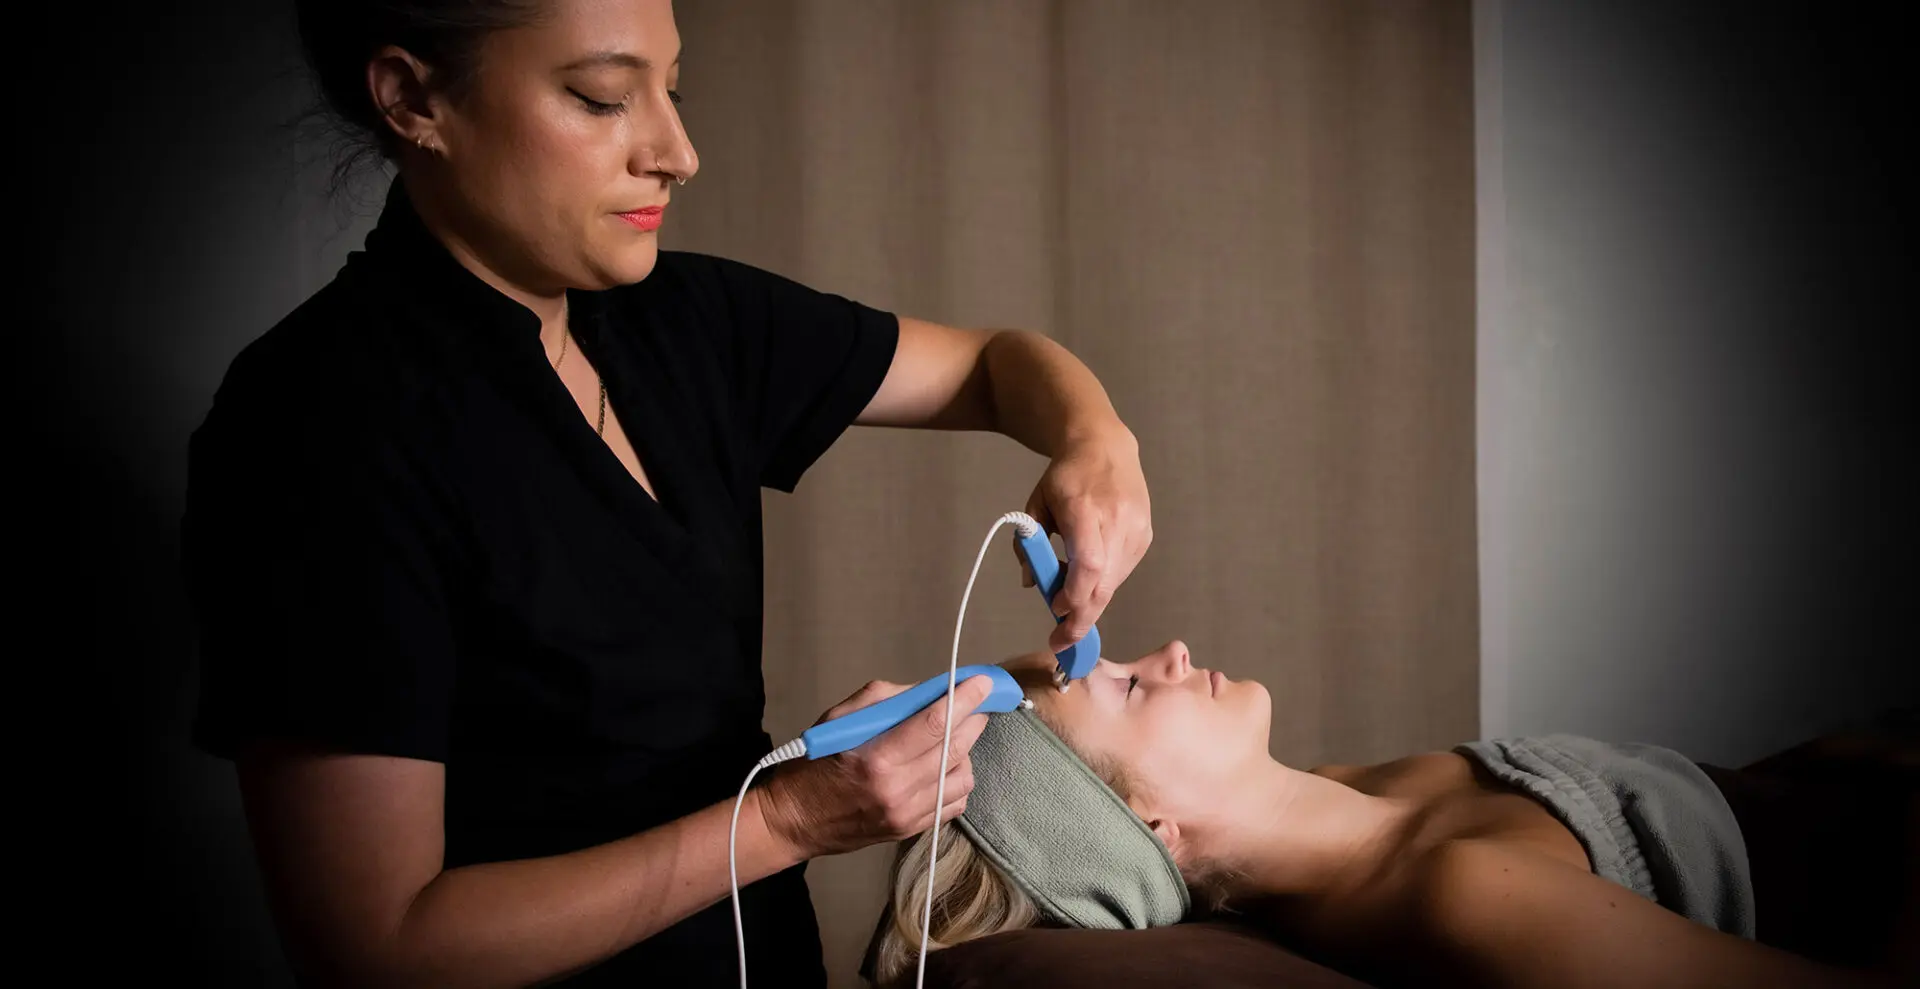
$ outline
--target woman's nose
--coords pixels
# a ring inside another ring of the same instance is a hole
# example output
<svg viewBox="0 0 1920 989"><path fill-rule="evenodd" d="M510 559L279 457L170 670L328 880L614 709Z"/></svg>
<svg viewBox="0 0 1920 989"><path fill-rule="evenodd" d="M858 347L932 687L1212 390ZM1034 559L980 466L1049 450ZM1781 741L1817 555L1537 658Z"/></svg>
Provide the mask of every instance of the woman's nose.
<svg viewBox="0 0 1920 989"><path fill-rule="evenodd" d="M699 156L676 114L658 120L653 128L635 128L646 133L639 135L634 147L634 167L645 173L665 173L681 179L690 179L699 171Z"/></svg>
<svg viewBox="0 0 1920 989"><path fill-rule="evenodd" d="M680 141L664 141L644 146L635 156L636 167L645 172L668 175L680 179L690 179L699 171L699 159L690 144Z"/></svg>
<svg viewBox="0 0 1920 989"><path fill-rule="evenodd" d="M699 171L699 157L690 142L683 140L673 149L673 153L662 161L681 180L690 179Z"/></svg>

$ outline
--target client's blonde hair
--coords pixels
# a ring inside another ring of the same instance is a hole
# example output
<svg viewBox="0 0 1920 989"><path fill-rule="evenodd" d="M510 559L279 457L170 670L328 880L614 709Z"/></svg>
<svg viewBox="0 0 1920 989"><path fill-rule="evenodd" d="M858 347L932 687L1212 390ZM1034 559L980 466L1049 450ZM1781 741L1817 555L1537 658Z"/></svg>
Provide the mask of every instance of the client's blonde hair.
<svg viewBox="0 0 1920 989"><path fill-rule="evenodd" d="M963 832L949 822L939 828L939 849L932 886L933 905L928 943L929 952L1001 932L1034 926L1042 917L1030 899L998 870ZM930 830L901 843L893 867L890 897L890 921L881 936L873 967L876 984L884 986L910 969L917 961L923 916L929 894L928 857Z"/></svg>
<svg viewBox="0 0 1920 989"><path fill-rule="evenodd" d="M938 856L929 895L928 862L931 829L900 843L893 867L890 894L890 920L880 935L873 966L874 984L885 986L916 964L928 896L933 898L928 945L929 952L999 933L1036 926L1043 918L1031 900L1001 872L954 823L940 825ZM1133 781L1115 763L1089 757L1076 747L1093 772L1124 800L1134 791ZM1043 721L1072 746L1058 724L1043 716Z"/></svg>

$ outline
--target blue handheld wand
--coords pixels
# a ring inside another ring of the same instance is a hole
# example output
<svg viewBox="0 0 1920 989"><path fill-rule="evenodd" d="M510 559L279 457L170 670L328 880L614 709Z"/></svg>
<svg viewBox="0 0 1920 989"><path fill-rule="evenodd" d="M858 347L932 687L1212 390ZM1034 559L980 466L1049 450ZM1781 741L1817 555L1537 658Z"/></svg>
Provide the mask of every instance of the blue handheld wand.
<svg viewBox="0 0 1920 989"><path fill-rule="evenodd" d="M801 734L808 759L818 759L857 747L919 712L945 695L949 674L938 674L909 689L884 700L815 726ZM972 665L958 668L952 680L956 685L978 675L986 675L993 679L992 693L977 710L984 713L1005 713L1014 710L1024 701L1024 694L1012 675L998 665Z"/></svg>
<svg viewBox="0 0 1920 989"><path fill-rule="evenodd" d="M814 726L801 735L802 754L813 760L854 748L898 725L944 696L950 675L940 673L895 696ZM1043 529L1022 514L1016 521L1019 551L1033 571L1038 588L1051 613L1051 603L1065 583L1066 573ZM956 684L979 674L993 678L992 694L977 710L988 713L1012 712L1025 698L1018 684L1006 670L996 665L972 665L958 669L950 681ZM1098 627L1090 627L1084 638L1056 655L1055 684L1062 687L1091 673L1100 655L1101 642Z"/></svg>
<svg viewBox="0 0 1920 989"><path fill-rule="evenodd" d="M1024 523L1018 527L1019 550L1030 566L1041 594L1051 611L1054 598L1066 583L1066 570L1058 560L1047 535L1036 523L1031 526L1031 532ZM1054 681L1063 691L1071 681L1085 678L1091 673L1101 654L1101 641L1098 626L1090 626L1083 639L1055 655L1059 666ZM1064 620L1055 615L1056 624Z"/></svg>
<svg viewBox="0 0 1920 989"><path fill-rule="evenodd" d="M815 760L851 749L875 738L949 694L948 686L982 674L993 681L989 697L976 711L1003 714L1030 704L1011 674L997 665L957 666L960 627L957 621L950 674L936 675L897 695L813 727L762 758L747 775L736 803L728 843L735 927L742 989L748 986L736 856L739 815L754 776L767 767L804 756ZM1053 600L1065 584L1066 572L1039 523L1026 513L1011 512L997 520L993 530L1011 522L1018 533L1017 548L1030 567L1050 614ZM1053 680L1063 693L1072 681L1089 676L1101 655L1098 627L1091 627L1081 641L1056 654L1058 666ZM920 956L922 981L931 916L931 902L926 902ZM991 531L975 562L973 577L977 575L993 536ZM928 868L930 882L938 855L929 855ZM967 598L963 596L960 617L964 619ZM967 587L970 596L974 578L970 576ZM942 767L944 774L946 751L943 746Z"/></svg>

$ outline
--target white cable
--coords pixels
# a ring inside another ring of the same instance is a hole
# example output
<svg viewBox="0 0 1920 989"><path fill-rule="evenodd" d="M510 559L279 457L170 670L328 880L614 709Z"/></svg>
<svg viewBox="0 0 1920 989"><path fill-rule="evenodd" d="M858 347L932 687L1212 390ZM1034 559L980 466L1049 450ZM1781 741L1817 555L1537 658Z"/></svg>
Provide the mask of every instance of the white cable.
<svg viewBox="0 0 1920 989"><path fill-rule="evenodd" d="M729 841L729 857L732 905L736 930L736 940L741 981L741 989L747 989L747 974L743 929L740 906L736 853L737 825L745 795L755 775L762 769L803 756L807 750L803 739L796 738L777 748L759 761L749 773L741 788L732 817Z"/></svg>
<svg viewBox="0 0 1920 989"><path fill-rule="evenodd" d="M1010 512L997 519L984 539L965 588L957 617L951 655L942 751L938 780L934 824L930 834L928 877L923 915L923 932L918 954L916 988L923 989L937 858L940 821L944 808L944 785L949 757L959 647L964 618L972 589L983 561L995 535L1003 524L1012 524L1025 536L1038 530L1038 522L1022 512Z"/></svg>
<svg viewBox="0 0 1920 989"><path fill-rule="evenodd" d="M1025 512L1008 512L997 519L983 542L964 591L955 627L946 695L947 705L933 827L930 836L927 896L923 916L923 929L919 952L916 988L924 989L925 962L928 944L940 821L944 808L944 784L949 760L958 652L965 614L975 580L994 537L1002 525L1012 524L1023 537L1032 535L1039 530L1039 523ZM741 788L733 816L729 842L731 889L742 989L748 989L743 927L741 917L735 848L738 819L745 795L754 777L761 769L805 755L806 749L803 739L795 739L776 749L753 767Z"/></svg>

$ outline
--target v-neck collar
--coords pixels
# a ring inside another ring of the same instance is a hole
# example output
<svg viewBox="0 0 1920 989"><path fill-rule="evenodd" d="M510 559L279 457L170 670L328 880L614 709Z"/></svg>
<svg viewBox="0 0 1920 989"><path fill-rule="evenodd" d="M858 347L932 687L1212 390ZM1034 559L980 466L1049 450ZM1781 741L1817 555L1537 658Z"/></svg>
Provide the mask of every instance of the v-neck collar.
<svg viewBox="0 0 1920 989"><path fill-rule="evenodd" d="M681 486L690 473L671 429L660 428L664 412L645 383L631 380L627 371L640 365L623 336L644 331L640 325L610 328L608 292L568 290L569 321L575 345L585 353L607 383L609 415L618 417L658 496L648 494L597 432L552 367L540 338L539 315L469 271L424 224L400 180L394 179L380 217L367 239L362 263L383 280L416 321L441 329L455 346L471 350L510 386L504 390L550 437L590 487L636 536L667 560L690 559L698 547L694 529L700 526L692 493Z"/></svg>

